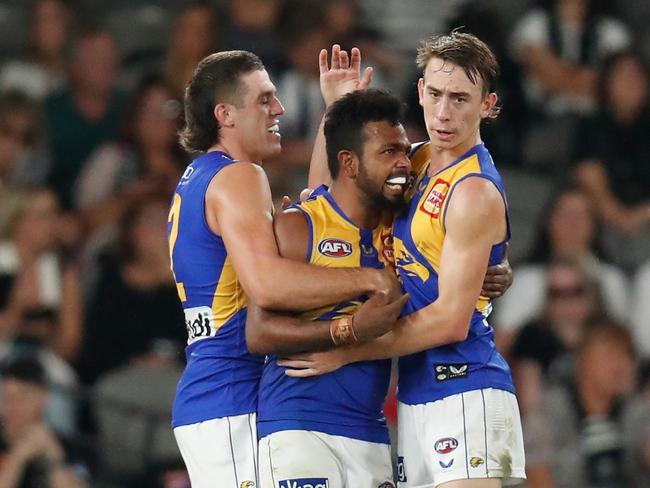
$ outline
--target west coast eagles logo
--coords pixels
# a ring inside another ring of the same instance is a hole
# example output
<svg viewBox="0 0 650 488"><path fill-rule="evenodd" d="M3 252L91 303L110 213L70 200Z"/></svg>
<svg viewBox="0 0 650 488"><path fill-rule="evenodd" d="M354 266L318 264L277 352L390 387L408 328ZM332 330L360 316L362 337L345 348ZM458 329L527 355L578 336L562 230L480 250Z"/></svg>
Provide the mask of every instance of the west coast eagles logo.
<svg viewBox="0 0 650 488"><path fill-rule="evenodd" d="M473 468L477 468L481 465L484 464L484 460L480 457L472 457L469 462L470 466Z"/></svg>
<svg viewBox="0 0 650 488"><path fill-rule="evenodd" d="M240 484L240 488L253 488L255 487L255 483L252 481L244 481Z"/></svg>
<svg viewBox="0 0 650 488"><path fill-rule="evenodd" d="M426 198L422 203L420 207L420 210L431 216L434 219L438 219L444 202L448 193L450 187L449 183L441 179L437 179Z"/></svg>

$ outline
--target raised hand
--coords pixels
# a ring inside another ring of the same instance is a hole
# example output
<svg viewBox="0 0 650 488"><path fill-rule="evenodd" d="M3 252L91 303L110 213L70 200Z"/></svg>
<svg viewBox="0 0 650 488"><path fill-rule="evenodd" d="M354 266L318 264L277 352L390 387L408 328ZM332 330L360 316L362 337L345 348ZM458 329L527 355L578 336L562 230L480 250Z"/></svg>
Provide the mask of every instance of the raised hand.
<svg viewBox="0 0 650 488"><path fill-rule="evenodd" d="M327 107L344 95L353 91L367 89L371 82L373 70L370 66L364 70L363 77L361 74L361 51L357 48L352 48L349 56L346 50L341 50L340 45L335 44L332 46L331 59L331 66L328 62L328 53L327 49L321 49L319 56L320 85L323 98Z"/></svg>

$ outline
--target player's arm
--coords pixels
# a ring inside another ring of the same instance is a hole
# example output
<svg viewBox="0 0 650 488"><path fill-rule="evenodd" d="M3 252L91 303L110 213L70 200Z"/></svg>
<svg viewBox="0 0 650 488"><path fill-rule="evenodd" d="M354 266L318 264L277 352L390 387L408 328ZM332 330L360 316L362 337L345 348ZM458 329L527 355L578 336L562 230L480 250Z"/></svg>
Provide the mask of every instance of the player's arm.
<svg viewBox="0 0 650 488"><path fill-rule="evenodd" d="M345 338L337 335L337 324L331 321L307 320L288 315L284 315L266 310L252 303L248 306L246 329L246 338L249 351L255 354L288 354L296 352L322 350L345 344ZM394 325L405 302L405 297L391 303L385 294L375 294L353 315L352 324L354 335L348 338L348 342L368 340L383 334ZM297 261L305 261L307 256L310 244L310 229L305 217L298 209L289 209L277 216L274 221L275 233L280 254L284 257Z"/></svg>
<svg viewBox="0 0 650 488"><path fill-rule="evenodd" d="M399 320L397 325L385 335L373 341L343 350L325 353L321 356L299 357L289 361L281 361L282 365L299 369L287 373L294 376L309 376L330 371L352 362L406 355L461 341L467 337L472 315L480 293L492 246L503 239L506 233L505 208L501 195L492 183L482 178L468 178L458 184L448 205L445 222L446 233L441 256L439 275L439 297L435 302Z"/></svg>
<svg viewBox="0 0 650 488"><path fill-rule="evenodd" d="M371 82L373 71L371 67L367 67L361 76L361 52L357 47L351 49L350 55L337 44L333 44L331 52L331 66L328 62L328 52L325 48L320 51L319 56L320 87L326 108L344 95L353 91L367 89ZM325 138L323 131L325 116L321 121L315 142L310 163L308 184L309 188L316 188L322 184L331 184L331 176L328 168Z"/></svg>
<svg viewBox="0 0 650 488"><path fill-rule="evenodd" d="M205 200L208 225L223 238L230 260L249 299L266 309L305 310L348 299L366 293L387 292L392 298L400 291L394 277L390 273L368 268L332 269L313 266L283 258L279 255L273 231L273 206L268 182L262 168L252 163L238 162L230 165L218 172L209 185Z"/></svg>

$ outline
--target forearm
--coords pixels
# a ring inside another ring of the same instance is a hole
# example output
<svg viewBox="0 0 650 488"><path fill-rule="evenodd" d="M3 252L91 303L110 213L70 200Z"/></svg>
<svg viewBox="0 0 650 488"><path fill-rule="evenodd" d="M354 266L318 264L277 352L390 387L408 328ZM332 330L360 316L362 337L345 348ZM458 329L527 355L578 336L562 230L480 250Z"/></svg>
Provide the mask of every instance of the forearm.
<svg viewBox="0 0 650 488"><path fill-rule="evenodd" d="M327 159L326 145L324 133L324 122L325 118L323 117L319 126L318 132L315 140L310 163L308 186L310 188L316 188L323 184L331 184L331 177L328 166Z"/></svg>
<svg viewBox="0 0 650 488"><path fill-rule="evenodd" d="M257 274L257 279L253 285L253 292L247 291L250 298L263 308L271 310L282 310L305 311L338 302L351 299L360 295L381 291L383 285L380 271L370 268L328 268L309 265L305 263L278 257L274 259L267 259Z"/></svg>
<svg viewBox="0 0 650 488"><path fill-rule="evenodd" d="M264 323L260 325L247 323L247 343L250 352L254 354L277 355L286 355L299 352L325 350L334 346L330 332L330 321L310 321L298 318L272 314L268 313L261 319Z"/></svg>
<svg viewBox="0 0 650 488"><path fill-rule="evenodd" d="M399 320L397 324L391 331L372 341L352 347L350 357L352 362L381 359L403 356L416 353L462 340L467 335L469 320L466 325L461 322L446 319L444 314L435 309L443 309L436 302Z"/></svg>

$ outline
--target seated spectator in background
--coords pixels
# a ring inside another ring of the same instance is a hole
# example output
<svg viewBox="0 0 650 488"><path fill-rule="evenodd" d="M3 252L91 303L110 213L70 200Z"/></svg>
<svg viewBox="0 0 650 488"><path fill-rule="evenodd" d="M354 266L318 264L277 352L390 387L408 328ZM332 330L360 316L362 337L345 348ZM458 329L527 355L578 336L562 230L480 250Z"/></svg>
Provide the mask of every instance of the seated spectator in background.
<svg viewBox="0 0 650 488"><path fill-rule="evenodd" d="M190 80L198 62L206 56L216 50L217 42L217 23L215 10L209 2L193 1L184 6L178 15L172 30L164 64L164 77L166 83L172 91L174 97L182 101L186 85Z"/></svg>
<svg viewBox="0 0 650 488"><path fill-rule="evenodd" d="M531 409L523 417L527 462L527 487L532 488L629 487L630 476L625 461L626 455L632 454L632 439L624 429L629 411L627 407L628 398L634 388L636 369L632 341L627 329L621 326L603 322L592 327L580 341L575 353L576 370L571 384L557 385L543 388L537 398L541 403L537 409ZM647 426L636 424L632 428L646 430Z"/></svg>
<svg viewBox="0 0 650 488"><path fill-rule="evenodd" d="M222 35L220 41L223 50L247 50L258 55L274 80L288 65L279 38L283 34L276 31L278 20L280 16L281 0L225 0L221 2L224 6L224 12L221 16L219 28Z"/></svg>
<svg viewBox="0 0 650 488"><path fill-rule="evenodd" d="M365 21L360 0L330 0L324 4L324 21L328 39L341 45L342 49L348 52L354 47L358 47L363 54L364 65L373 66L373 88L390 88L394 90L399 89L398 81L400 64L400 58L387 46L383 44L379 30L369 26Z"/></svg>
<svg viewBox="0 0 650 488"><path fill-rule="evenodd" d="M57 332L57 314L50 308L30 308L24 312L17 323L13 337L0 343L0 363L10 361L17 357L27 356L39 362L44 371L48 386L48 402L44 413L45 419L50 427L59 434L69 436L76 435L78 427L78 415L80 400L78 377L72 366L55 353L50 346L53 337Z"/></svg>
<svg viewBox="0 0 650 488"><path fill-rule="evenodd" d="M106 258L102 265L98 282L91 297L86 320L86 335L78 368L79 374L87 384L94 383L98 377L115 368L126 364L150 349L157 339L167 339L177 350L179 357L186 339L183 314L171 273L169 259L169 250L165 233L168 208L168 197L160 198L151 197L134 203L124 216L120 225L118 252Z"/></svg>
<svg viewBox="0 0 650 488"><path fill-rule="evenodd" d="M111 371L99 378L93 389L93 410L97 421L99 462L100 469L121 480L120 486L147 487L152 485L140 484L143 476L161 474L173 468L185 470L170 426L171 418L170 414L177 383L183 370L178 357L178 345L165 339L152 340L150 348L133 356L129 363ZM180 321L177 328L183 329Z"/></svg>
<svg viewBox="0 0 650 488"><path fill-rule="evenodd" d="M525 359L537 362L544 377L559 382L566 381L574 372L574 366L571 355L581 342L594 321L604 318L601 299L596 282L590 279L578 261L566 259L553 262L549 265L546 284L546 301L540 316L524 325L515 336L509 354L515 359Z"/></svg>
<svg viewBox="0 0 650 488"><path fill-rule="evenodd" d="M612 3L599 0L540 0L538 6L523 16L515 27L511 39L511 56L521 65L525 75L525 95L537 121L531 131L525 154L534 163L552 164L560 170L568 163L570 142L569 138L576 116L593 112L596 105L596 91L597 71L604 60L610 55L628 48L631 43L631 34L626 26L608 14L608 6Z"/></svg>
<svg viewBox="0 0 650 488"><path fill-rule="evenodd" d="M286 2L278 29L291 66L276 78L277 95L284 105L285 111L280 120L282 136L282 151L273 162L265 166L272 188L281 188L277 193L297 194L305 185L313 145L325 108L319 85L319 65L315 62L321 49L329 44L328 34L323 23L324 7L321 2L299 0Z"/></svg>
<svg viewBox="0 0 650 488"><path fill-rule="evenodd" d="M604 306L607 314L619 320L627 320L629 311L628 304L628 281L622 270L604 260L599 245L598 227L593 207L586 193L577 186L569 185L563 187L550 198L545 214L538 225L538 237L530 255L526 262L515 268L516 279L508 292L495 303L494 319L500 339L507 341L520 328L523 323L539 315L544 306L546 285L550 264L557 259L567 259L579 261L589 275L596 280L601 291Z"/></svg>
<svg viewBox="0 0 650 488"><path fill-rule="evenodd" d="M38 185L44 183L49 169L49 155L45 146L45 132L43 116L40 105L19 92L11 91L0 95L0 205L2 201L2 195L13 187L29 185Z"/></svg>
<svg viewBox="0 0 650 488"><path fill-rule="evenodd" d="M598 113L582 122L578 127L575 143L576 179L590 196L599 219L603 222L609 238L608 245L618 261L631 267L650 257L650 165L647 158L650 153L650 74L639 55L627 52L616 55L609 59L604 68L599 83L600 109Z"/></svg>
<svg viewBox="0 0 650 488"><path fill-rule="evenodd" d="M107 31L96 29L89 29L78 36L71 44L68 65L69 86L64 90L54 93L47 97L44 102L46 120L50 138L52 155L52 166L49 181L56 193L63 208L68 209L72 206L73 192L78 176L91 153L102 143L115 139L123 122L126 98L124 94L116 88L118 69L118 60L114 40Z"/></svg>
<svg viewBox="0 0 650 488"><path fill-rule="evenodd" d="M36 0L32 2L29 30L29 38L28 55L25 59L8 61L0 71L0 90L17 90L34 99L41 99L51 92L63 87L66 79L64 53L72 28L74 14L69 0Z"/></svg>
<svg viewBox="0 0 650 488"><path fill-rule="evenodd" d="M27 359L18 359L4 366L2 371L0 405L0 417L2 429L0 441L0 485L4 488L81 488L89 485L77 474L84 471L83 466L73 455L72 450L46 425L43 416L47 399L46 381L43 370L37 362Z"/></svg>
<svg viewBox="0 0 650 488"><path fill-rule="evenodd" d="M631 296L630 320L636 345L640 355L650 362L650 260L649 260L641 266L635 276Z"/></svg>
<svg viewBox="0 0 650 488"><path fill-rule="evenodd" d="M153 76L145 79L133 95L120 138L100 146L88 159L78 178L75 194L75 206L80 212L85 230L92 240L94 232L113 234L124 213L134 202L150 194L168 197L172 194L186 164L186 155L182 150L177 139L178 122L182 107L162 78Z"/></svg>
<svg viewBox="0 0 650 488"><path fill-rule="evenodd" d="M630 449L626 460L631 476L629 488L645 488L650 486L650 363L647 359L640 369L639 389L631 404L626 420L625 433L629 439Z"/></svg>
<svg viewBox="0 0 650 488"><path fill-rule="evenodd" d="M25 314L34 309L50 309L56 318L54 327L45 339L47 344L57 355L66 360L71 360L76 357L82 334L81 318L83 313L79 286L79 276L76 263L68 259L59 252L59 208L52 190L41 188L32 190L18 191L5 198L1 211L5 214L4 227L0 225L0 328L0 339L7 341L13 339Z"/></svg>

